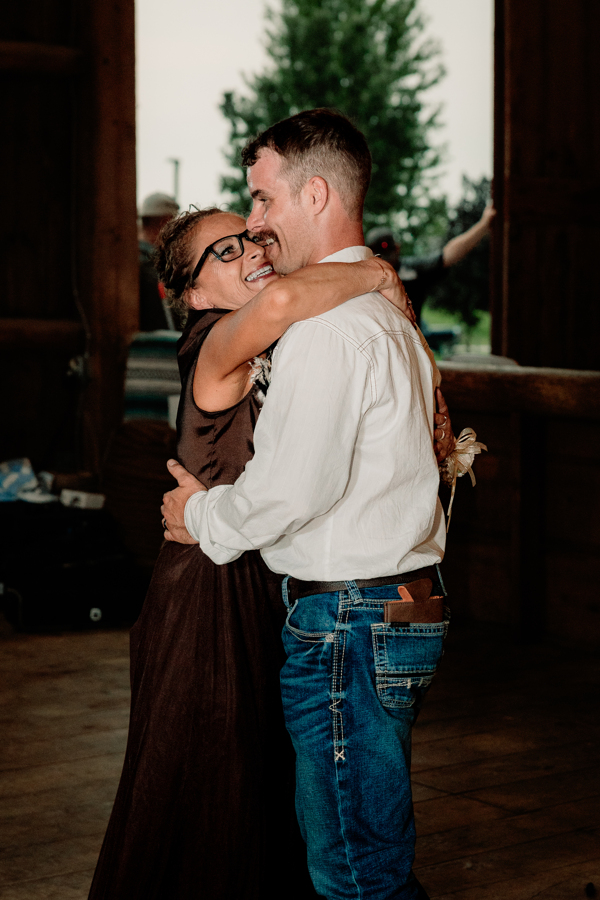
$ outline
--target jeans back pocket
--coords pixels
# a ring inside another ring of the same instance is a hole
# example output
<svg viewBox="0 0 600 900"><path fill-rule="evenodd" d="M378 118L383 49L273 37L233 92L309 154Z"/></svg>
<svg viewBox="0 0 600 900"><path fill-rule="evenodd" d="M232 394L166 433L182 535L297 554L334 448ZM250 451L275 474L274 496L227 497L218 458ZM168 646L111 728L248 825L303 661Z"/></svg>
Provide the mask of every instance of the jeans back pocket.
<svg viewBox="0 0 600 900"><path fill-rule="evenodd" d="M371 625L375 667L376 688L380 701L384 707L391 710L411 707L423 697L433 678L443 652L443 643L447 630L447 621L431 624L412 624L400 627L393 624L378 623Z"/></svg>

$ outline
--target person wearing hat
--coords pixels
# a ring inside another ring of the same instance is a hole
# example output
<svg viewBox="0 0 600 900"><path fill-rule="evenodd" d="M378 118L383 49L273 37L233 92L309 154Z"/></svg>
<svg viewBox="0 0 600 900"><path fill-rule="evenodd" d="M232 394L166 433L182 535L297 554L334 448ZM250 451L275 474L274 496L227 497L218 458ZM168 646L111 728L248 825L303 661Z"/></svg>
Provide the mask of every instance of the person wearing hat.
<svg viewBox="0 0 600 900"><path fill-rule="evenodd" d="M140 320L140 331L152 331L162 329L175 329L172 312L163 304L164 292L153 263L153 254L160 229L178 213L179 207L174 198L162 193L154 193L145 198L140 209L139 256Z"/></svg>
<svg viewBox="0 0 600 900"><path fill-rule="evenodd" d="M485 209L480 220L464 233L450 240L441 251L428 255L400 258L400 246L390 228L386 226L372 228L367 234L366 239L367 246L377 255L389 262L398 272L410 297L419 325L421 324L421 313L423 305L432 288L443 276L445 270L462 260L489 232L496 212L493 206L489 205Z"/></svg>

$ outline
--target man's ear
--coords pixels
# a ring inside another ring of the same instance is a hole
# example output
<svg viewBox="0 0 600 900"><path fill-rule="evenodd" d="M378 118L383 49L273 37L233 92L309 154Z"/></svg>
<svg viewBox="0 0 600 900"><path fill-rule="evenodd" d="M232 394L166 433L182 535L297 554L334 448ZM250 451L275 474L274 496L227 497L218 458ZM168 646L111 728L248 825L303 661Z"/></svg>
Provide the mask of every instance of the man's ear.
<svg viewBox="0 0 600 900"><path fill-rule="evenodd" d="M329 198L329 187L325 179L320 176L313 176L307 183L304 188L305 197L308 202L310 211L314 214L319 214L327 205Z"/></svg>
<svg viewBox="0 0 600 900"><path fill-rule="evenodd" d="M185 300L188 306L193 309L199 310L213 308L213 305L209 302L201 291L196 288L192 288L187 290L185 294Z"/></svg>

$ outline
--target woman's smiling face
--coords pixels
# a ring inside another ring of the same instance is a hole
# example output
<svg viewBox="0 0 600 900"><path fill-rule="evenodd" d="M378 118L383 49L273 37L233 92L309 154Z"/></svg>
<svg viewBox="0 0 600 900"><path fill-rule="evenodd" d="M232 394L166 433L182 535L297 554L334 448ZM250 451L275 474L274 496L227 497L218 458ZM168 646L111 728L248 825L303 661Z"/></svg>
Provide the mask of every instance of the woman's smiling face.
<svg viewBox="0 0 600 900"><path fill-rule="evenodd" d="M209 253L201 268L193 286L188 293L188 302L191 307L197 309L212 307L223 309L238 309L250 300L268 283L278 277L265 253L265 249L243 237L244 255L226 262ZM207 217L198 226L194 234L193 243L192 262L194 267L208 246L225 237L244 233L246 228L244 219L236 215L224 212Z"/></svg>

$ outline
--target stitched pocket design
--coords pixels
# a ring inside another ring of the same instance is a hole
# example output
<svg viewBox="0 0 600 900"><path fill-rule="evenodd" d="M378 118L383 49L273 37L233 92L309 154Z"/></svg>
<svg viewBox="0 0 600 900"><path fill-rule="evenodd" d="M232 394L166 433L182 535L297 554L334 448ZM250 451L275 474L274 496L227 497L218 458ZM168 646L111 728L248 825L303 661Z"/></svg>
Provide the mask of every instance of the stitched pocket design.
<svg viewBox="0 0 600 900"><path fill-rule="evenodd" d="M314 595L296 601L288 613L285 625L286 630L301 641L309 643L330 643L333 639L333 635L336 625L336 619L327 609L323 599L329 600L329 595Z"/></svg>
<svg viewBox="0 0 600 900"><path fill-rule="evenodd" d="M443 651L443 643L447 630L447 621L433 624L413 624L398 628L390 624L375 624L371 625L374 655L376 688L380 701L384 707L391 710L411 707L420 700L431 683Z"/></svg>

